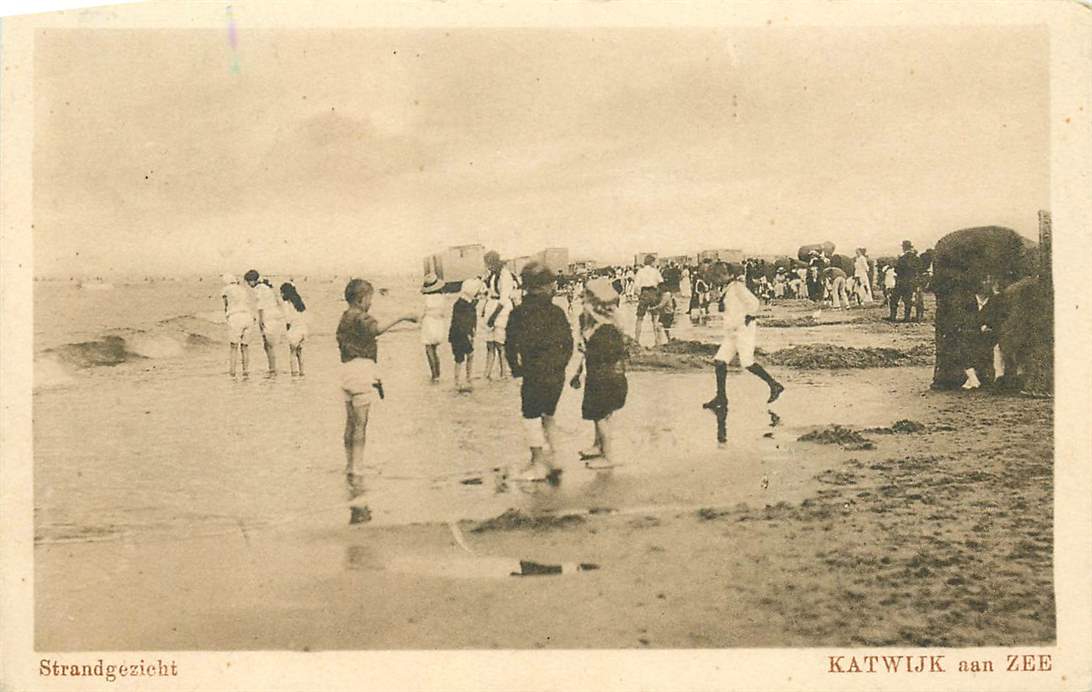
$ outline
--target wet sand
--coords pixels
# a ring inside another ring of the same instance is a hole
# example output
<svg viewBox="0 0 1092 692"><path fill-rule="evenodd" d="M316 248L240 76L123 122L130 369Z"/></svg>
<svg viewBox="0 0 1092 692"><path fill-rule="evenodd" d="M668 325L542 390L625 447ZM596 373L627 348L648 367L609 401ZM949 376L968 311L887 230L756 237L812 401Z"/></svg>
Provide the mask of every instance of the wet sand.
<svg viewBox="0 0 1092 692"><path fill-rule="evenodd" d="M129 532L105 524L102 540L89 540L81 519L79 537L64 541L58 503L50 505L49 539L36 545L36 647L43 650L118 649L680 648L881 645L988 646L1053 642L1055 626L1052 574L1052 401L1009 396L930 392L931 367L836 369L769 368L790 387L774 408L781 422L772 428L763 384L746 372L729 375L728 443L716 444L716 417L699 406L711 394L712 374L700 370L631 372L629 402L619 418L620 450L630 463L612 472L588 472L575 457L592 433L579 416L579 394L568 390L559 413L563 486L496 491L492 467L523 460L516 382L478 383L473 396L457 396L449 384L420 386L421 369L394 375L394 390L413 394L411 414L373 420L365 493L353 500L341 474L339 405L318 377L268 386L268 396L256 399L221 377L204 374L205 393L194 395L194 386L161 387L153 377L101 415L104 426L122 410L136 412L159 397L186 397L190 420L158 422L174 447L147 453L162 473L127 471L146 479L148 511L171 501L169 485L191 483L186 464L203 455L235 461L228 496L198 487L187 495L201 529L165 518L161 530ZM819 317L840 323L761 329L760 346L769 352L806 343L909 349L928 341L932 325L888 325L874 309ZM307 419L323 446L297 445L285 394L317 403ZM545 564L594 563L599 569L557 575L509 576L522 559ZM870 444L822 444L798 439L834 423L854 430ZM772 310L771 319L797 320L808 308L788 304ZM491 528L481 522L510 510L529 520ZM350 525L353 506L368 504L374 520ZM715 339L716 328L683 329L680 338ZM36 430L36 440L66 450L73 442ZM384 347L409 351L416 334L406 332ZM217 419L242 414L249 425L222 430ZM905 419L909 432L873 431ZM84 443L90 464L98 444L93 433ZM328 355L316 355L316 373L323 373ZM219 404L209 388L235 400ZM52 492L74 492L76 480ZM254 432L254 419L270 423Z"/></svg>

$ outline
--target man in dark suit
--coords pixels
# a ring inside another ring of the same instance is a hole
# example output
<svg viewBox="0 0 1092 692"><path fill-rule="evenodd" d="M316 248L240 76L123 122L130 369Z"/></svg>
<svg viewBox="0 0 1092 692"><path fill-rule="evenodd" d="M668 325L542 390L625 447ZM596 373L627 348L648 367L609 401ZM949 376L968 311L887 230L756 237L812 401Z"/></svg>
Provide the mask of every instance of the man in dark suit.
<svg viewBox="0 0 1092 692"><path fill-rule="evenodd" d="M914 293L920 271L920 262L917 252L909 240L905 240L901 243L903 251L896 264L896 287L889 303L890 307L889 321L896 321L899 301L903 302L903 322L908 322L910 318L911 307L914 299Z"/></svg>

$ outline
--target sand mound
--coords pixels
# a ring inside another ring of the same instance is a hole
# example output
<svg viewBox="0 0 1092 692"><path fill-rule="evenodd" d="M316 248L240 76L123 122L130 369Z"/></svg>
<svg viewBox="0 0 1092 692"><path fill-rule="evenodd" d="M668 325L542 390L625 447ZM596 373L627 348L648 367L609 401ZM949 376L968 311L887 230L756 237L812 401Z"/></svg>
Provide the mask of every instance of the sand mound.
<svg viewBox="0 0 1092 692"><path fill-rule="evenodd" d="M800 436L797 440L824 444L851 445L864 445L871 442L858 431L835 424L831 424L823 428L819 428Z"/></svg>
<svg viewBox="0 0 1092 692"><path fill-rule="evenodd" d="M779 350L766 356L766 360L769 364L801 369L840 369L894 367L914 365L930 365L932 361L932 346L927 344L922 344L907 350L873 347L856 348L825 344L807 344Z"/></svg>
<svg viewBox="0 0 1092 692"><path fill-rule="evenodd" d="M798 369L851 369L931 365L933 356L932 344L921 344L908 350L892 348L862 347L849 347L825 344L805 344L767 353L760 348L756 349L756 356L765 363ZM711 367L719 345L695 341L676 340L659 347L645 348L630 339L627 343L627 351L630 367L635 370L678 370L705 369ZM738 360L733 358L732 366L738 366Z"/></svg>
<svg viewBox="0 0 1092 692"><path fill-rule="evenodd" d="M877 434L908 434L924 432L927 428L927 426L919 422L907 419L902 419L897 421L889 427L869 428L865 430L865 432Z"/></svg>
<svg viewBox="0 0 1092 692"><path fill-rule="evenodd" d="M585 517L576 514L531 516L517 509L510 509L496 517L483 521L470 530L474 533L481 533L491 531L529 530L545 530L559 528L566 528L585 523Z"/></svg>

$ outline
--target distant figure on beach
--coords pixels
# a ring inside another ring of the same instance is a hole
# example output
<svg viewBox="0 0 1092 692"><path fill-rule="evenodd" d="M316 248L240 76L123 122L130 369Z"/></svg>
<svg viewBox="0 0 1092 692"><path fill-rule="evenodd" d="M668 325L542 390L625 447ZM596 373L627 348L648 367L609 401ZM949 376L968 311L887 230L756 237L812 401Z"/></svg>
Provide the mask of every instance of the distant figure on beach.
<svg viewBox="0 0 1092 692"><path fill-rule="evenodd" d="M658 321L663 332L665 341L670 343L671 339L670 331L673 327L677 305L673 292L669 289L669 283L666 282L661 285L661 289L658 294L658 301L652 312L654 319Z"/></svg>
<svg viewBox="0 0 1092 692"><path fill-rule="evenodd" d="M258 324L263 340L263 346L267 356L269 376L277 375L275 348L285 339L285 321L279 300L268 280L259 280L260 274L252 268L244 275L244 279L254 292L257 314Z"/></svg>
<svg viewBox="0 0 1092 692"><path fill-rule="evenodd" d="M584 310L580 317L581 349L584 353L586 376L582 406L582 417L594 423L595 435L593 445L579 454L589 469L606 469L619 465L619 461L613 454L611 415L625 405L628 388L625 372L626 351L623 335L618 323L617 312L621 297L607 279L596 279L587 283L584 299Z"/></svg>
<svg viewBox="0 0 1092 692"><path fill-rule="evenodd" d="M484 259L488 272L484 280L487 296L483 309L484 329L487 351L485 376L487 380L493 379L493 367L495 363L499 368L500 379L505 377L505 351L508 319L513 309L517 282L511 271L507 269L496 251L490 251L485 254Z"/></svg>
<svg viewBox="0 0 1092 692"><path fill-rule="evenodd" d="M902 254L896 262L896 280L894 290L889 302L889 321L895 321L897 316L899 302L903 302L903 322L909 322L912 303L914 302L914 294L917 284L920 264L917 253L910 240L903 240L902 245Z"/></svg>
<svg viewBox="0 0 1092 692"><path fill-rule="evenodd" d="M303 343L309 333L305 305L295 286L290 282L281 283L280 290L284 312L286 331L286 338L289 349L289 357L290 369L292 376L304 376L302 352Z"/></svg>
<svg viewBox="0 0 1092 692"><path fill-rule="evenodd" d="M384 397L382 384L377 365L378 351L377 337L402 321L417 322L415 313L396 318L381 326L369 312L374 293L372 283L355 277L345 286L344 296L348 306L341 317L336 331L341 363L339 377L345 403L346 423L343 439L346 453L346 472L349 476L362 474L367 424L371 405Z"/></svg>
<svg viewBox="0 0 1092 692"><path fill-rule="evenodd" d="M454 373L456 390L460 392L472 391L472 381L473 344L477 324L476 299L482 288L481 280L469 279L463 282L459 297L454 304L448 334L448 338L455 362ZM465 384L460 383L460 369L465 360Z"/></svg>
<svg viewBox="0 0 1092 692"><path fill-rule="evenodd" d="M556 449L554 418L558 401L565 383L565 370L574 350L572 330L564 310L553 303L554 275L543 263L532 261L522 269L522 278L526 295L522 303L512 313L509 325L507 359L514 377L522 377L521 410L531 455L530 461L517 478L525 481L546 480L556 486L561 475L552 458ZM548 455L543 448L548 445L550 450Z"/></svg>
<svg viewBox="0 0 1092 692"><path fill-rule="evenodd" d="M857 296L860 304L867 305L873 303L873 298L871 285L870 262L868 257L866 248L857 248L854 263L854 276L857 280Z"/></svg>
<svg viewBox="0 0 1092 692"><path fill-rule="evenodd" d="M775 402L784 390L784 386L777 381L760 365L755 362L754 355L757 333L756 313L760 306L758 299L747 289L742 276L743 270L738 264L730 263L725 266L723 271L728 281L725 294L726 309L724 314L725 336L714 358L716 382L716 396L704 404L704 408L712 410L727 409L726 380L728 365L737 354L741 366L767 383L770 393L767 403Z"/></svg>
<svg viewBox="0 0 1092 692"><path fill-rule="evenodd" d="M230 346L229 373L231 377L236 377L236 360L241 356L242 375L248 377L249 356L248 351L250 337L254 324L254 319L249 292L242 286L234 275L224 274L222 278L224 285L221 295L223 300L229 342Z"/></svg>
<svg viewBox="0 0 1092 692"><path fill-rule="evenodd" d="M639 344L644 318L650 311L654 311L658 302L660 286L665 282L659 270L655 266L655 256L647 255L644 261L644 266L636 273L634 284L638 299L636 318L635 339ZM652 322L655 344L660 346L661 340L660 326L654 313Z"/></svg>
<svg viewBox="0 0 1092 692"><path fill-rule="evenodd" d="M709 290L708 284L700 271L695 269L691 272L692 280L692 284L688 311L692 323L697 323L704 320L707 316L709 300L708 294Z"/></svg>
<svg viewBox="0 0 1092 692"><path fill-rule="evenodd" d="M446 307L446 300L443 294L444 283L435 273L430 273L425 276L421 290L424 297L424 306L420 320L421 334L420 338L425 350L431 376L431 382L435 383L439 381L441 376L441 370L438 352L438 347L444 340L447 326L445 317Z"/></svg>
<svg viewBox="0 0 1092 692"><path fill-rule="evenodd" d="M847 282L847 274L840 268L835 266L831 266L824 269L825 292L830 296L832 303L832 307L836 309L845 309L849 307L849 300L846 286Z"/></svg>

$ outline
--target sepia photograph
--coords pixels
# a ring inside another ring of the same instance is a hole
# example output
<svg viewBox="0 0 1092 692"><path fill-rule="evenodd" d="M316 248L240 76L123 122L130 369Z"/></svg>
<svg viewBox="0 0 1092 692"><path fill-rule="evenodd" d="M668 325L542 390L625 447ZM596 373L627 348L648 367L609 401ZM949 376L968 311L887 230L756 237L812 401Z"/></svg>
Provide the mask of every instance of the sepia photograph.
<svg viewBox="0 0 1092 692"><path fill-rule="evenodd" d="M305 24L261 21L261 4L212 4L188 27L184 4L167 23L124 22L125 8L26 31L24 108L27 220L27 490L33 679L45 685L104 684L109 677L176 678L180 652L811 650L824 687L842 685L837 673L971 673L992 680L1009 666L1050 677L1059 636L1058 493L1055 390L1062 387L1064 339L1056 328L1056 288L1068 306L1085 282L1056 268L1079 261L1053 250L1054 229L1088 248L1088 228L1062 223L1052 141L1052 32L1046 23L874 24L791 21L789 5L765 4L757 22L568 23L463 20ZM950 650L1011 649L1032 659L956 655Z"/></svg>

